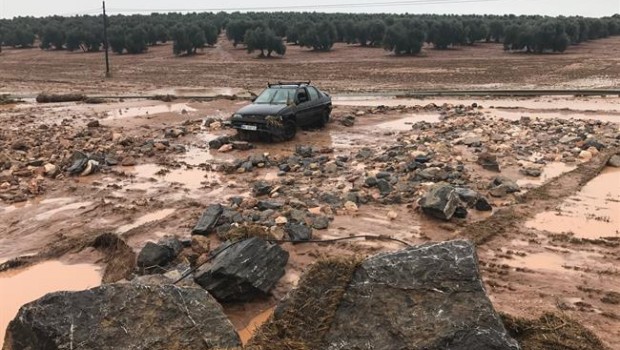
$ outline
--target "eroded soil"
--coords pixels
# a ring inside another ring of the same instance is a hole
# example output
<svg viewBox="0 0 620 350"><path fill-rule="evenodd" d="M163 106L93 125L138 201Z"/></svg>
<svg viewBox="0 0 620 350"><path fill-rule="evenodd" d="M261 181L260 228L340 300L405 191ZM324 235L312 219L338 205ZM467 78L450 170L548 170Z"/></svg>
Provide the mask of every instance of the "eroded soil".
<svg viewBox="0 0 620 350"><path fill-rule="evenodd" d="M385 101L362 97L354 100L336 98L333 119L324 130L301 130L293 141L276 144L257 142L252 150L220 152L207 144L219 136L235 134L217 122L248 102L223 99L207 102L180 99L172 103L152 101L111 101L97 105L71 103L47 105L31 103L1 107L0 124L10 166L2 168L0 220L0 281L14 293L22 282L35 283L54 271L84 276L74 288L85 288L96 284L107 259L87 245L103 232L120 236L136 253L148 242L170 234L189 240L192 227L206 206L215 203L229 204L232 197L242 197L245 203L255 200L251 186L261 180L282 188L268 199L292 205L302 201L305 212L330 217L329 228L313 231L317 240L369 234L390 236L412 244L464 236L478 242L482 273L491 299L498 310L519 317L537 317L545 311L561 311L585 325L612 348L620 347L620 306L615 296L620 293L618 208L620 171L604 167L606 159L618 145L620 98L581 98L405 100ZM246 341L256 326L266 319L278 300L294 287L306 267L323 256L367 255L403 247L395 242L355 240L326 244L282 245L291 255L285 274L270 297L246 304L224 305L227 313ZM476 190L491 202L493 212L480 212L470 208L467 218L443 222L424 216L417 203L433 182L446 180ZM66 172L72 152L78 150L113 155L119 164L101 167L99 172L86 176L71 176ZM320 161L281 174L278 165L295 157L297 145L311 146ZM499 174L520 184L521 192L493 197L488 185ZM497 154L502 174L483 169L476 161L482 150ZM364 184L368 177L382 177L389 172L393 190L388 196ZM24 299L4 298L11 306L1 320L10 320L20 304L37 297L24 294ZM258 156L267 161L246 171L237 162ZM587 145L584 138L562 139L571 135L588 135L604 145L600 150ZM429 157L424 168L408 169L411 158ZM355 192L362 200L355 209L342 204ZM51 177L40 168L52 162L61 170ZM43 293L66 288L64 284L42 284ZM525 176L524 169L540 169L540 177ZM42 132L59 147L49 148L48 140L36 136ZM166 138L170 129L184 129L182 134ZM343 125L346 116L355 116L354 126ZM209 237L211 248L221 243L215 234ZM282 236L282 230L273 224L272 233ZM283 215L276 210L268 219ZM95 120L100 125L88 127Z"/></svg>

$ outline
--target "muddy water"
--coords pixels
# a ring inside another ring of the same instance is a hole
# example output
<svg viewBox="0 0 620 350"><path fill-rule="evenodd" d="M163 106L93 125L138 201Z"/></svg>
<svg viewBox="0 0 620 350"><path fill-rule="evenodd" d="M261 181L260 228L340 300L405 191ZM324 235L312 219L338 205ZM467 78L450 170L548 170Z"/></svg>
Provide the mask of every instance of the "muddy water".
<svg viewBox="0 0 620 350"><path fill-rule="evenodd" d="M151 106L133 107L129 107L121 108L107 112L107 117L111 119L131 118L134 117L157 114L174 112L175 113L186 113L195 112L196 110L183 103L176 103L172 104L167 104Z"/></svg>
<svg viewBox="0 0 620 350"><path fill-rule="evenodd" d="M552 162L547 164L546 164L542 170L541 176L537 177L527 177L517 180L517 185L524 187L536 187L541 185L556 177L573 170L577 167L560 162Z"/></svg>
<svg viewBox="0 0 620 350"><path fill-rule="evenodd" d="M139 218L133 222L119 227L116 231L117 234L122 234L140 226L144 225L148 223L162 220L176 211L175 209L164 209L153 212L145 215Z"/></svg>
<svg viewBox="0 0 620 350"><path fill-rule="evenodd" d="M403 118L387 122L379 123L373 127L383 130L394 131L407 131L412 129L413 124L421 121L425 121L431 123L435 123L439 122L439 114L423 113L419 114L411 114Z"/></svg>
<svg viewBox="0 0 620 350"><path fill-rule="evenodd" d="M158 165L154 164L146 164L133 167L130 172L134 174L139 178L146 179L157 179L160 185L181 184L187 189L194 190L201 188L204 185L202 184L218 180L219 175L213 172L208 172L198 168L165 169ZM168 172L160 173L163 170L169 170ZM168 183L166 184L162 184L162 182ZM158 185L150 184L154 186Z"/></svg>
<svg viewBox="0 0 620 350"><path fill-rule="evenodd" d="M262 312L250 320L246 327L242 329L238 330L239 335L241 339L243 345L246 345L257 329L269 319L273 313L275 308L271 308Z"/></svg>
<svg viewBox="0 0 620 350"><path fill-rule="evenodd" d="M546 97L529 99L527 98L519 99L513 98L491 99L482 97L462 98L427 98L423 99L405 98L394 98L378 96L335 96L333 99L333 105L352 106L364 106L373 107L381 105L390 106L413 106L417 105L424 106L433 103L437 105L449 104L456 105L470 105L475 102L484 107L494 107L511 108L516 107L524 109L545 110L563 110L568 109L581 112L588 111L620 111L620 97L608 97L604 98L600 97L576 98L560 97Z"/></svg>
<svg viewBox="0 0 620 350"><path fill-rule="evenodd" d="M82 264L66 265L59 261L49 261L23 269L12 270L0 273L0 347L2 346L5 331L8 324L15 316L22 305L35 300L49 293L59 291L75 291L88 289L98 286L101 282L101 272L99 266L88 264Z"/></svg>
<svg viewBox="0 0 620 350"><path fill-rule="evenodd" d="M575 237L593 239L604 237L619 237L620 230L620 168L606 168L602 173L587 184L576 194L568 198L553 211L549 211L538 214L535 218L526 223L527 227L555 233L572 233Z"/></svg>
<svg viewBox="0 0 620 350"><path fill-rule="evenodd" d="M599 120L605 122L620 123L620 116L617 112L611 113L602 112L594 113L585 113L573 111L564 111L560 112L552 111L538 111L534 110L532 111L525 109L515 109L517 110L508 109L504 110L500 109L496 109L491 112L487 112L492 116L512 120L518 120L523 116L528 116L533 118L548 119L570 119L593 120Z"/></svg>

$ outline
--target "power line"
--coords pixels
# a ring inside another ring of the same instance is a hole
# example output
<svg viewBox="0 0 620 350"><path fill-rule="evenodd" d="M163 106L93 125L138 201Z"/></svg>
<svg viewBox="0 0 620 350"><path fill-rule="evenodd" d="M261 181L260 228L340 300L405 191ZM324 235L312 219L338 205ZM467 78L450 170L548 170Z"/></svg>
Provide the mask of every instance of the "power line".
<svg viewBox="0 0 620 350"><path fill-rule="evenodd" d="M250 7L205 8L179 8L157 9L148 9L144 8L140 9L130 8L109 8L109 11L130 13L131 12L215 12L255 11L264 11L268 10L273 11L303 9L345 8L376 7L410 6L431 5L448 5L453 4L476 3L507 1L505 0L408 0L410 1L403 0L399 1L389 1L358 3L345 3L314 5L300 5L278 6Z"/></svg>

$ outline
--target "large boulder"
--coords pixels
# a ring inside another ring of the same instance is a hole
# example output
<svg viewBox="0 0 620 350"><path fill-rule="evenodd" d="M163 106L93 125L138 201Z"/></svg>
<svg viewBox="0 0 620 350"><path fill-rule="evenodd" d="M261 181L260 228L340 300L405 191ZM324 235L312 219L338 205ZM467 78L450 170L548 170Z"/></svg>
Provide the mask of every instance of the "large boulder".
<svg viewBox="0 0 620 350"><path fill-rule="evenodd" d="M422 209L424 213L433 217L443 220L450 220L459 206L460 202L459 196L454 187L446 183L439 183L433 186L432 186L420 203Z"/></svg>
<svg viewBox="0 0 620 350"><path fill-rule="evenodd" d="M237 243L230 243L222 249L214 260L209 264L204 265L197 270L194 275L195 281L219 300L225 302L250 300L258 296L263 296L268 294L285 272L284 268L288 262L289 254L279 246L268 242L258 237L254 237Z"/></svg>
<svg viewBox="0 0 620 350"><path fill-rule="evenodd" d="M456 349L498 350L519 349L518 343L510 338L487 296L479 273L477 256L473 244L467 241L451 241L439 243L432 243L406 249L398 252L377 255L366 260L354 272L326 336L327 349Z"/></svg>
<svg viewBox="0 0 620 350"><path fill-rule="evenodd" d="M3 350L111 349L147 349L151 350L158 349L222 349L240 346L240 339L233 326L224 314L221 307L209 293L199 288L183 288L171 285L140 285L128 284L110 284L84 291L52 293L22 307L14 320L8 324Z"/></svg>
<svg viewBox="0 0 620 350"><path fill-rule="evenodd" d="M151 242L147 242L147 243L140 252L137 259L137 266L144 269L155 269L158 267L163 267L173 260L174 257L172 251L168 247Z"/></svg>
<svg viewBox="0 0 620 350"><path fill-rule="evenodd" d="M509 336L486 294L479 272L478 263L474 245L469 241L458 240L439 243L431 243L394 252L377 255L360 262L353 260L322 261L310 267L309 272L302 277L298 285L276 309L273 318L257 332L258 336L250 341L250 345L264 346L269 349L280 348L272 345L295 343L301 348L337 350L352 349L373 349L382 350L405 349L412 350L433 349L456 350L519 350L519 344Z"/></svg>
<svg viewBox="0 0 620 350"><path fill-rule="evenodd" d="M214 228L223 212L223 207L219 204L215 204L208 206L206 210L205 210L195 226L192 231L192 234L206 235L210 233Z"/></svg>

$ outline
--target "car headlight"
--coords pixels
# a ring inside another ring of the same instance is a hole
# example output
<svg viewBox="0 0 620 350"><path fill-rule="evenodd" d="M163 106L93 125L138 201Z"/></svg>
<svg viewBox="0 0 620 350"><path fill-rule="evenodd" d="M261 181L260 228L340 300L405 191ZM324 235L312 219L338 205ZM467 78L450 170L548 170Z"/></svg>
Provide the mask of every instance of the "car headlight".
<svg viewBox="0 0 620 350"><path fill-rule="evenodd" d="M232 119L241 119L244 117L240 114L238 113L234 113L236 114L233 114Z"/></svg>

